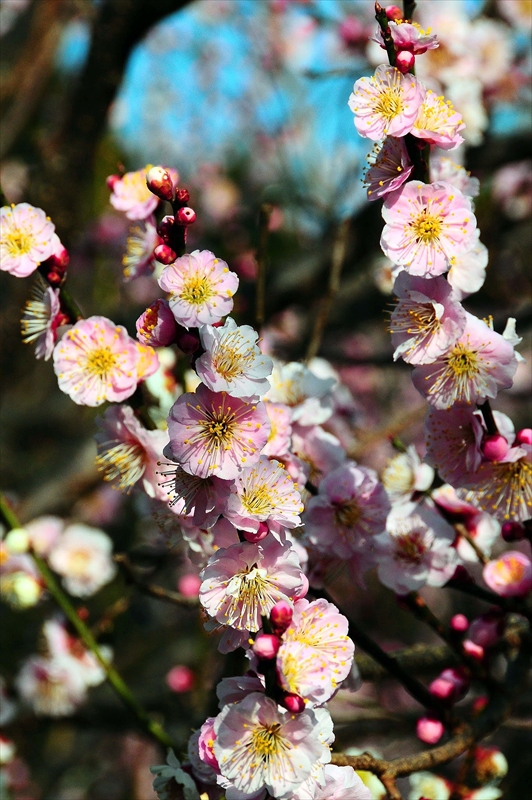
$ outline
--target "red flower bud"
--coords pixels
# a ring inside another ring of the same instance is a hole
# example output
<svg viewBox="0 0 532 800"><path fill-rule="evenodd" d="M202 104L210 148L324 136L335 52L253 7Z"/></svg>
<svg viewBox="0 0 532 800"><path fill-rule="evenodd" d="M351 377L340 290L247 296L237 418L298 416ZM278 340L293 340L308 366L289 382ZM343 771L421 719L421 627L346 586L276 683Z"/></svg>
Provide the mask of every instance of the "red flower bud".
<svg viewBox="0 0 532 800"><path fill-rule="evenodd" d="M192 208L188 207L183 207L177 210L175 217L176 224L183 225L188 225L193 224L196 220L196 213Z"/></svg>
<svg viewBox="0 0 532 800"><path fill-rule="evenodd" d="M392 20L395 21L403 19L403 12L401 8L396 5L391 5L386 7L385 11L388 20Z"/></svg>
<svg viewBox="0 0 532 800"><path fill-rule="evenodd" d="M465 615L461 614L457 614L452 617L450 622L450 626L455 632L460 633L466 632L469 626L469 621Z"/></svg>
<svg viewBox="0 0 532 800"><path fill-rule="evenodd" d="M525 530L524 526L520 523L515 521L503 523L501 533L502 537L506 542L510 542L519 541L525 538Z"/></svg>
<svg viewBox="0 0 532 800"><path fill-rule="evenodd" d="M146 179L146 183L149 190L159 198L163 200L172 201L174 194L174 187L172 179L167 169L161 166L154 166L147 172Z"/></svg>
<svg viewBox="0 0 532 800"><path fill-rule="evenodd" d="M154 258L159 262L165 265L171 264L176 260L177 256L175 252L172 248L165 244L161 244L156 247L153 252Z"/></svg>
<svg viewBox="0 0 532 800"><path fill-rule="evenodd" d="M113 191L114 186L116 182L121 180L121 176L119 175L113 174L109 176L108 176L106 180L106 184L110 191Z"/></svg>
<svg viewBox="0 0 532 800"><path fill-rule="evenodd" d="M257 531L242 531L244 537L248 542L255 543L263 540L267 536L269 532L269 528L264 522L260 522L259 527Z"/></svg>
<svg viewBox="0 0 532 800"><path fill-rule="evenodd" d="M171 215L166 215L161 221L157 229L157 233L162 239L166 243L170 242L175 224L175 218Z"/></svg>
<svg viewBox="0 0 532 800"><path fill-rule="evenodd" d="M252 648L255 655L260 659L271 660L275 658L281 645L281 641L278 636L270 634L259 634L255 639Z"/></svg>
<svg viewBox="0 0 532 800"><path fill-rule="evenodd" d="M287 600L280 600L275 604L270 613L270 621L275 632L280 635L290 626L293 615L293 607Z"/></svg>
<svg viewBox="0 0 532 800"><path fill-rule="evenodd" d="M404 74L409 72L410 69L414 66L415 62L415 57L413 53L407 50L402 50L397 53L395 61L395 65L400 72Z"/></svg>
<svg viewBox="0 0 532 800"><path fill-rule="evenodd" d="M291 693L287 693L282 699L281 703L286 709L292 713L301 713L305 708L305 700L297 694Z"/></svg>
<svg viewBox="0 0 532 800"><path fill-rule="evenodd" d="M421 741L427 744L435 744L442 738L445 729L441 721L433 717L423 717L418 720L416 727L416 734Z"/></svg>
<svg viewBox="0 0 532 800"><path fill-rule="evenodd" d="M516 437L516 444L523 444L532 445L532 428L524 428L517 432Z"/></svg>
<svg viewBox="0 0 532 800"><path fill-rule="evenodd" d="M176 189L174 202L181 207L187 206L190 199L190 195L189 191L185 188L181 189Z"/></svg>
<svg viewBox="0 0 532 800"><path fill-rule="evenodd" d="M509 448L508 443L505 437L498 433L492 435L486 436L483 441L481 447L482 452L486 459L493 461L501 461L506 455Z"/></svg>

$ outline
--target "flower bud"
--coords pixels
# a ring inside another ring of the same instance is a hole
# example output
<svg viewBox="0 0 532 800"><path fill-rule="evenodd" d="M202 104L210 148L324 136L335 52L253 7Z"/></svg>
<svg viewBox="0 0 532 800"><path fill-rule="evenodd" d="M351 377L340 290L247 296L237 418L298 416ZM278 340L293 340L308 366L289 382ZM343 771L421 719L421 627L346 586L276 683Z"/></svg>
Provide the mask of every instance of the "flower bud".
<svg viewBox="0 0 532 800"><path fill-rule="evenodd" d="M450 668L445 670L429 685L429 690L432 695L445 702L454 703L463 698L466 694L469 688L470 683L464 671L459 668Z"/></svg>
<svg viewBox="0 0 532 800"><path fill-rule="evenodd" d="M177 255L174 250L166 244L162 244L154 248L153 254L154 258L159 262L165 265L168 265L172 263L177 259Z"/></svg>
<svg viewBox="0 0 532 800"><path fill-rule="evenodd" d="M529 557L518 551L510 551L503 554L497 559L490 561L483 568L483 579L491 590L504 597L522 597L532 590L532 563Z"/></svg>
<svg viewBox="0 0 532 800"><path fill-rule="evenodd" d="M196 212L191 208L186 206L177 210L175 217L176 224L184 225L188 225L193 224L196 220Z"/></svg>
<svg viewBox="0 0 532 800"><path fill-rule="evenodd" d="M407 50L402 50L397 53L395 61L395 65L398 70L403 74L408 73L415 63L415 57L413 53Z"/></svg>
<svg viewBox="0 0 532 800"><path fill-rule="evenodd" d="M189 191L185 188L181 189L176 189L175 196L175 203L181 207L187 206L190 199L190 195Z"/></svg>
<svg viewBox="0 0 532 800"><path fill-rule="evenodd" d="M418 720L416 727L416 734L421 741L427 744L435 744L442 738L445 729L441 721L434 717L423 717Z"/></svg>
<svg viewBox="0 0 532 800"><path fill-rule="evenodd" d="M177 324L167 301L163 299L159 299L146 309L136 322L137 336L138 340L144 344L154 347L164 347L174 343L177 332Z"/></svg>
<svg viewBox="0 0 532 800"><path fill-rule="evenodd" d="M149 190L159 198L163 200L172 201L174 194L174 187L172 179L167 169L161 166L154 166L146 173L146 183Z"/></svg>
<svg viewBox="0 0 532 800"><path fill-rule="evenodd" d="M194 685L194 673L190 668L184 665L177 665L168 672L166 676L166 683L171 690L177 693L185 693L191 690Z"/></svg>
<svg viewBox="0 0 532 800"><path fill-rule="evenodd" d="M488 704L489 700L488 696L482 695L474 699L472 706L474 714L478 714L482 712Z"/></svg>
<svg viewBox="0 0 532 800"><path fill-rule="evenodd" d="M508 763L505 757L497 748L489 747L477 747L475 751L474 771L477 782L483 786L490 783L501 780L508 773Z"/></svg>
<svg viewBox="0 0 532 800"><path fill-rule="evenodd" d="M106 184L109 190L113 191L114 186L117 182L121 180L121 176L120 175L112 174L106 178Z"/></svg>
<svg viewBox="0 0 532 800"><path fill-rule="evenodd" d="M451 618L450 625L453 630L458 633L462 633L468 630L469 625L469 621L465 615L461 614L456 614Z"/></svg>
<svg viewBox="0 0 532 800"><path fill-rule="evenodd" d="M18 554L27 552L30 544L30 539L27 531L23 528L14 528L8 532L4 540L6 547L11 554Z"/></svg>
<svg viewBox="0 0 532 800"><path fill-rule="evenodd" d="M513 521L503 523L501 533L503 540L507 542L521 541L525 536L525 528L521 523Z"/></svg>
<svg viewBox="0 0 532 800"><path fill-rule="evenodd" d="M189 573L180 577L177 584L178 590L183 596L191 598L198 597L201 584L201 580L197 574Z"/></svg>
<svg viewBox="0 0 532 800"><path fill-rule="evenodd" d="M464 652L471 658L476 661L481 662L484 658L485 652L483 647L468 639L465 639L462 644Z"/></svg>
<svg viewBox="0 0 532 800"><path fill-rule="evenodd" d="M471 624L468 633L468 639L484 648L490 647L496 644L502 636L504 629L504 614L498 610L490 611L476 618Z"/></svg>
<svg viewBox="0 0 532 800"><path fill-rule="evenodd" d="M173 235L173 231L175 224L175 220L173 215L165 215L162 219L157 228L157 232L159 236L160 236L164 243L168 244L171 240Z"/></svg>
<svg viewBox="0 0 532 800"><path fill-rule="evenodd" d="M482 443L481 448L483 454L489 461L501 461L507 454L509 447L506 438L500 434L495 434L485 437Z"/></svg>
<svg viewBox="0 0 532 800"><path fill-rule="evenodd" d="M270 611L270 621L275 632L280 635L290 626L293 615L293 607L287 600L279 600Z"/></svg>
<svg viewBox="0 0 532 800"><path fill-rule="evenodd" d="M180 350L187 355L191 355L197 351L200 346L200 341L197 332L188 330L177 324L177 331L175 341Z"/></svg>
<svg viewBox="0 0 532 800"><path fill-rule="evenodd" d="M396 5L391 5L386 7L385 11L388 20L392 20L395 21L403 19L403 12L401 8Z"/></svg>
<svg viewBox="0 0 532 800"><path fill-rule="evenodd" d="M516 444L521 444L532 445L532 428L524 428L517 432L516 437Z"/></svg>
<svg viewBox="0 0 532 800"><path fill-rule="evenodd" d="M278 636L270 634L259 634L255 639L252 648L255 655L260 659L270 660L275 658L281 645L281 641Z"/></svg>
<svg viewBox="0 0 532 800"><path fill-rule="evenodd" d="M286 693L281 701L281 705L283 705L286 709L292 713L301 713L305 708L305 700L297 694L291 693Z"/></svg>
<svg viewBox="0 0 532 800"><path fill-rule="evenodd" d="M269 534L269 529L266 523L260 521L259 526L257 531L243 531L242 533L247 542L256 543L261 541Z"/></svg>

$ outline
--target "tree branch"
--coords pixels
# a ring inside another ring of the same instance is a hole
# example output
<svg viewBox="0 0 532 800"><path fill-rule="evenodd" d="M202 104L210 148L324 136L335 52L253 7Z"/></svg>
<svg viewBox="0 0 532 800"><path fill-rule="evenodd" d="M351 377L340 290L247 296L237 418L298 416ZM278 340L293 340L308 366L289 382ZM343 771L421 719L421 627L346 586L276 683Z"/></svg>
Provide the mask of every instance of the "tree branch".
<svg viewBox="0 0 532 800"><path fill-rule="evenodd" d="M142 593L156 598L172 604L187 608L196 608L200 605L198 599L193 597L192 598L154 584L144 582L138 577L127 555L122 552L113 556L114 561L120 566L127 577L127 580L135 585Z"/></svg>

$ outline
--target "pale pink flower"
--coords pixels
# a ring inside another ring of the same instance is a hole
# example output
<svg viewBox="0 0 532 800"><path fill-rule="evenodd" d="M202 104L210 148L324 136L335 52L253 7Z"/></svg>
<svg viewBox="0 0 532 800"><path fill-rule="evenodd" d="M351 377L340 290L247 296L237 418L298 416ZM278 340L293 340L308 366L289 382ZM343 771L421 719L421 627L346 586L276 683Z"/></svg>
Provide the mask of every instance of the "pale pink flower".
<svg viewBox="0 0 532 800"><path fill-rule="evenodd" d="M456 257L447 276L447 279L453 290L453 294L457 300L462 300L468 296L480 290L485 281L487 268L489 259L489 254L486 247L478 238L473 248L466 253Z"/></svg>
<svg viewBox="0 0 532 800"><path fill-rule="evenodd" d="M223 625L229 626L239 631L257 631L261 626L261 615L268 615L273 606L281 599L290 599L296 597L304 583L298 556L288 543L282 544L269 534L259 545L246 542L218 550L211 558L201 574L200 602L210 616Z"/></svg>
<svg viewBox="0 0 532 800"><path fill-rule="evenodd" d="M106 674L101 664L93 653L85 647L79 639L70 635L67 630L65 623L57 619L50 619L43 624L43 635L49 657L54 660L66 663L71 659L71 669L78 672L86 687L99 685L105 680ZM105 645L100 645L100 650L105 658L110 662L112 655L111 649Z"/></svg>
<svg viewBox="0 0 532 800"><path fill-rule="evenodd" d="M352 767L341 767L331 764L326 764L324 768L324 785L316 787L313 793L308 795L308 800L372 800L372 794L361 778ZM302 795L298 798L295 794L292 800L307 800Z"/></svg>
<svg viewBox="0 0 532 800"><path fill-rule="evenodd" d="M178 517L183 540L189 548L188 557L199 568L204 566L210 557L223 548L227 548L240 541L237 530L230 521L223 517L219 517L214 523L208 518L207 523L211 527L199 527L193 524L191 517L182 517Z"/></svg>
<svg viewBox="0 0 532 800"><path fill-rule="evenodd" d="M382 146L375 145L372 152L368 158L370 165L364 176L364 182L367 187L367 199L373 201L381 198L387 194L396 190L406 182L410 176L413 166L410 162L404 139L388 136Z"/></svg>
<svg viewBox="0 0 532 800"><path fill-rule="evenodd" d="M32 548L37 555L45 557L60 537L65 527L64 521L60 518L55 516L48 515L36 518L25 525L25 529L29 536Z"/></svg>
<svg viewBox="0 0 532 800"><path fill-rule="evenodd" d="M43 595L45 588L34 561L26 552L19 555L11 555L4 543L0 541L0 594L2 598L16 609L23 609L32 607L40 600Z"/></svg>
<svg viewBox="0 0 532 800"><path fill-rule="evenodd" d="M208 528L214 524L223 512L231 489L232 482L223 480L215 477L201 478L186 472L179 466L167 464L173 469L159 471L158 474L166 478L158 484L165 491L169 500L169 505L176 514L191 517L194 525L203 528Z"/></svg>
<svg viewBox="0 0 532 800"><path fill-rule="evenodd" d="M35 358L49 360L53 352L58 337L57 328L69 321L67 316L60 312L59 289L53 289L37 274L36 279L31 289L30 298L26 303L21 320L21 331L24 344L36 343Z"/></svg>
<svg viewBox="0 0 532 800"><path fill-rule="evenodd" d="M42 262L49 258L61 247L61 243L55 231L55 227L43 210L32 206L27 203L21 203L17 205L3 206L0 210L0 269L20 278L26 277L35 271Z"/></svg>
<svg viewBox="0 0 532 800"><path fill-rule="evenodd" d="M532 563L529 557L520 551L509 551L504 553L498 558L487 563L482 571L484 580L491 590L503 597L521 597L532 591Z"/></svg>
<svg viewBox="0 0 532 800"><path fill-rule="evenodd" d="M460 304L454 297L450 285L443 277L427 278L420 278L403 271L398 275L394 285L394 292L399 298L390 318L390 331L392 335L392 344L395 348L394 361L400 357L409 364L424 364L431 363L446 353L462 334L466 325L466 313Z"/></svg>
<svg viewBox="0 0 532 800"><path fill-rule="evenodd" d="M471 177L471 173L450 158L442 155L431 154L430 163L430 174L431 182L445 182L457 188L462 194L472 198L478 196L480 183L477 177Z"/></svg>
<svg viewBox="0 0 532 800"><path fill-rule="evenodd" d="M237 274L230 271L226 262L215 257L213 252L196 250L181 257L163 269L158 281L161 288L169 294L169 303L177 322L187 328L218 322L233 310L233 296L238 288L239 280Z"/></svg>
<svg viewBox="0 0 532 800"><path fill-rule="evenodd" d="M240 702L224 707L214 722L215 737L213 748L222 776L247 797L265 789L274 797L281 798L295 791L309 777L316 762L330 762L329 748L320 741L321 723L313 711L306 710L299 714L292 714L281 708L271 699L260 693L251 693Z"/></svg>
<svg viewBox="0 0 532 800"><path fill-rule="evenodd" d="M137 333L137 337L142 344L154 347L164 347L174 343L178 329L177 324L167 301L160 298L145 310L137 320L136 325Z"/></svg>
<svg viewBox="0 0 532 800"><path fill-rule="evenodd" d="M223 513L239 530L258 532L261 522L273 522L290 529L301 525L300 515L303 509L300 493L283 465L275 460L269 460L267 456L261 456L257 464L243 469L235 479Z"/></svg>
<svg viewBox="0 0 532 800"><path fill-rule="evenodd" d="M144 220L150 217L159 205L160 201L148 188L146 184L146 174L152 165L148 165L144 168L133 172L127 172L123 176L112 181L112 192L110 198L111 205L116 209L124 212L127 218L133 220Z"/></svg>
<svg viewBox="0 0 532 800"><path fill-rule="evenodd" d="M58 379L59 388L71 397L74 402L81 405L98 406L107 400L113 402L121 402L134 393L138 382L137 367L139 356L136 343L122 326L117 326L105 317L94 316L76 323L56 346L54 350L54 369Z"/></svg>
<svg viewBox="0 0 532 800"><path fill-rule="evenodd" d="M278 457L286 456L290 448L292 429L291 423L292 415L291 409L283 403L276 403L268 401L264 403L270 425L270 433L266 444L262 450L263 455Z"/></svg>
<svg viewBox="0 0 532 800"><path fill-rule="evenodd" d="M472 211L470 200L449 184L443 183L425 184L418 181L411 181L385 199L382 212L385 223L381 238L381 246L385 254L393 263L404 267L410 274L426 277L439 275L450 269L456 256L468 252L477 242L476 219Z"/></svg>
<svg viewBox="0 0 532 800"><path fill-rule="evenodd" d="M74 524L67 527L59 540L49 553L48 558L51 567L62 576L65 587L72 595L79 597L91 596L107 583L112 580L116 573L116 567L112 560L112 551L113 543L107 534L102 531L83 524Z"/></svg>
<svg viewBox="0 0 532 800"><path fill-rule="evenodd" d="M380 140L388 135L402 137L411 131L425 95L425 88L413 75L403 75L397 68L381 64L371 78L363 77L356 81L348 104L355 117L354 123L360 135L375 140Z"/></svg>
<svg viewBox="0 0 532 800"><path fill-rule="evenodd" d="M483 461L474 474L470 475L466 486L471 490L465 493L465 498L501 521L527 521L532 515L532 446L525 444L519 447L510 448L504 460L500 462Z"/></svg>
<svg viewBox="0 0 532 800"><path fill-rule="evenodd" d="M481 403L487 398L495 398L499 390L511 387L517 366L517 361L512 344L494 331L483 321L466 312L466 324L464 332L448 352L430 364L417 366L412 373L413 384L429 403L439 409L446 409L457 403L468 404Z"/></svg>
<svg viewBox="0 0 532 800"><path fill-rule="evenodd" d="M527 219L532 210L532 159L519 162L514 162L506 165L495 173L493 181L493 197L501 205L504 212L510 219L515 220Z"/></svg>
<svg viewBox="0 0 532 800"><path fill-rule="evenodd" d="M405 453L398 453L392 458L388 462L382 473L382 482L390 499L393 504L409 501L415 492L423 492L429 489L434 479L434 471L431 466L422 462L414 445L409 445Z"/></svg>
<svg viewBox="0 0 532 800"><path fill-rule="evenodd" d="M264 399L270 402L282 403L289 406L292 410L292 421L297 422L301 425L319 425L326 421L332 415L332 390L337 381L334 377L321 377L304 365L298 362L282 363L274 360L274 366L270 381L271 387Z"/></svg>
<svg viewBox="0 0 532 800"><path fill-rule="evenodd" d="M470 486L470 474L477 470L482 460L480 445L485 430L480 415L473 406L456 405L444 410L429 409L425 423L425 434L427 450L426 459L429 464L436 469L441 478L453 486Z"/></svg>
<svg viewBox="0 0 532 800"><path fill-rule="evenodd" d="M207 387L215 392L226 391L233 397L259 398L269 390L270 384L267 378L272 372L274 362L267 356L262 354L257 344L258 334L250 325L238 326L230 316L225 321L224 325L216 328L206 324L200 328L200 338L205 351L196 361L195 368L200 378Z"/></svg>
<svg viewBox="0 0 532 800"><path fill-rule="evenodd" d="M304 516L305 528L305 538L319 550L346 559L355 553L368 548L373 537L384 529L387 514L390 508L390 504L384 488L373 470L359 466L351 461L347 461L321 480L318 495L311 498Z"/></svg>
<svg viewBox="0 0 532 800"><path fill-rule="evenodd" d="M246 467L255 464L259 459L261 451L267 441L270 430L267 414L263 403L252 404L230 396L224 392L214 393L201 383L195 393L187 393L181 396L172 407L168 421L171 456L185 471L202 478L214 475L224 479L233 479Z"/></svg>
<svg viewBox="0 0 532 800"><path fill-rule="evenodd" d="M454 574L458 561L456 550L452 546L455 536L455 530L436 512L425 506L414 503L406 503L391 510L386 523L387 530L376 537L375 542L377 553L377 569L380 581L399 594L406 594L411 591L416 591L426 585L433 586L443 586Z"/></svg>
<svg viewBox="0 0 532 800"><path fill-rule="evenodd" d="M167 493L160 487L157 470L158 462L162 457L164 447L168 441L168 434L160 430L147 430L136 417L132 408L127 405L114 405L107 408L103 416L96 419L99 430L95 435L98 451L96 462L98 469L104 473L105 480L114 482L121 491L129 492L135 484L141 480L144 491L151 497L166 501Z"/></svg>
<svg viewBox="0 0 532 800"><path fill-rule="evenodd" d="M426 31L421 28L418 24L402 20L389 20L389 26L392 38L398 51L406 50L411 52L415 55L420 55L426 52L439 47L437 36L431 33L430 28ZM373 40L376 41L383 47L382 39L379 28Z"/></svg>
<svg viewBox="0 0 532 800"><path fill-rule="evenodd" d="M130 281L142 275L148 275L153 272L157 263L154 258L154 250L162 241L157 232L154 216L146 219L144 228L137 226L131 227L126 243L126 251L122 258L124 281Z"/></svg>
<svg viewBox="0 0 532 800"><path fill-rule="evenodd" d="M435 145L444 150L455 150L464 140L459 132L466 127L461 116L454 108L452 103L428 89L412 130L412 134L418 138L426 140L431 144Z"/></svg>
<svg viewBox="0 0 532 800"><path fill-rule="evenodd" d="M213 726L216 717L208 717L199 730L193 733L189 740L187 751L192 768L193 774L196 779L208 785L216 784L217 777L220 773L217 761L213 751L213 745L216 737Z"/></svg>
<svg viewBox="0 0 532 800"><path fill-rule="evenodd" d="M57 717L72 714L85 700L87 687L81 672L71 658L33 656L25 661L15 681L18 690L23 700L30 704L36 714Z"/></svg>
<svg viewBox="0 0 532 800"><path fill-rule="evenodd" d="M318 426L307 426L295 425L292 440L292 453L300 459L308 469L308 480L316 486L323 477L342 464L346 459L346 454L339 439L333 434Z"/></svg>

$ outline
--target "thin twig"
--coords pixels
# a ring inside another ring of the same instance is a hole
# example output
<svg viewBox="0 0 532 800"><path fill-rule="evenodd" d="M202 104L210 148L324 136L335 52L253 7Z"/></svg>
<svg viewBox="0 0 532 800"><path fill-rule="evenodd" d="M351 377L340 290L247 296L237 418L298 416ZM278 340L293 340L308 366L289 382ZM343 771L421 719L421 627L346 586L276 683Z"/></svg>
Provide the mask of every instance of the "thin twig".
<svg viewBox="0 0 532 800"><path fill-rule="evenodd" d="M526 606L524 601L518 599L502 597L479 586L476 583L453 579L447 582L446 587L454 589L475 597L489 604L498 606L507 612L513 612L524 616L530 620L532 617L531 609Z"/></svg>
<svg viewBox="0 0 532 800"><path fill-rule="evenodd" d="M480 562L485 565L489 562L489 558L487 556L478 545L473 538L469 533L464 525L460 523L456 523L454 527L463 539L471 546Z"/></svg>
<svg viewBox="0 0 532 800"><path fill-rule="evenodd" d="M267 248L269 233L269 228L270 218L273 211L273 206L267 202L261 205L259 213L259 237L256 257L257 267L256 292L256 309L255 313L256 321L258 326L262 325L265 319L265 294L266 280L267 258Z"/></svg>
<svg viewBox="0 0 532 800"><path fill-rule="evenodd" d="M499 433L498 429L489 400L487 398L482 404L478 406L478 407L482 414L486 427L487 433L490 435L495 435Z"/></svg>
<svg viewBox="0 0 532 800"><path fill-rule="evenodd" d="M142 581L137 575L127 555L122 552L113 556L114 561L122 568L128 579L132 583L143 593L172 604L187 608L197 608L199 604L198 598L192 597L187 597L181 593L166 589L160 586Z"/></svg>
<svg viewBox="0 0 532 800"><path fill-rule="evenodd" d="M375 18L380 26L383 43L387 53L390 65L395 67L396 54L396 50L389 25L385 9L381 7L377 1L375 4Z"/></svg>

